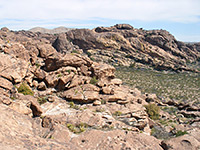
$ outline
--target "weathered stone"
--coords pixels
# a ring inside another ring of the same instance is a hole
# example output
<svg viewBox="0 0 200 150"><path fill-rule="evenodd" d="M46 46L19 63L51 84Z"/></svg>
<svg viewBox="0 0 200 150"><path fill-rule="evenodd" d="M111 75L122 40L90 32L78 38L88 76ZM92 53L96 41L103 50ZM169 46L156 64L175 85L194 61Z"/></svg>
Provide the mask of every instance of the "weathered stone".
<svg viewBox="0 0 200 150"><path fill-rule="evenodd" d="M0 84L1 82L0 87L1 87L5 89L11 90L13 88L13 84L9 81L4 78L0 77Z"/></svg>
<svg viewBox="0 0 200 150"><path fill-rule="evenodd" d="M42 80L46 77L46 73L42 70L38 68L39 69L37 69L33 72L36 78L40 80Z"/></svg>
<svg viewBox="0 0 200 150"><path fill-rule="evenodd" d="M45 89L46 91L46 86L44 82L40 82L38 85L37 89L40 90L44 91Z"/></svg>
<svg viewBox="0 0 200 150"><path fill-rule="evenodd" d="M8 97L7 97L4 95L0 95L0 102L1 102L6 105L10 105L12 102L12 100Z"/></svg>
<svg viewBox="0 0 200 150"><path fill-rule="evenodd" d="M55 53L57 53L57 52L50 44L46 44L42 43L44 44L37 44L37 49L38 47L40 57L46 58L51 55Z"/></svg>
<svg viewBox="0 0 200 150"><path fill-rule="evenodd" d="M14 110L18 112L23 114L28 115L32 113L32 110L29 108L28 108L26 104L19 101L15 101L17 102L13 102L9 107Z"/></svg>
<svg viewBox="0 0 200 150"><path fill-rule="evenodd" d="M6 54L0 53L0 76L1 76L11 81L15 81L13 82L18 83L22 81L22 80L25 76L27 72L28 68L28 63L23 60L15 58L13 58L13 57Z"/></svg>
<svg viewBox="0 0 200 150"><path fill-rule="evenodd" d="M94 107L95 106L101 105L101 101L97 100L96 99L93 103Z"/></svg>
<svg viewBox="0 0 200 150"><path fill-rule="evenodd" d="M112 66L105 64L97 63L93 63L92 68L94 72L94 74L98 79L107 78L113 78L114 76L115 68Z"/></svg>
<svg viewBox="0 0 200 150"><path fill-rule="evenodd" d="M120 79L114 78L116 79L112 79L111 82L111 84L117 85L121 85L122 84L122 80Z"/></svg>
<svg viewBox="0 0 200 150"><path fill-rule="evenodd" d="M45 61L45 66L47 71L51 71L56 70L62 67L68 66L79 67L82 65L92 65L87 63L91 63L89 62L78 55L74 54L67 54L63 56L57 54L56 56L52 56L47 58Z"/></svg>
<svg viewBox="0 0 200 150"><path fill-rule="evenodd" d="M110 95L112 91L112 88L108 87L102 87L102 91L105 95L106 94Z"/></svg>
<svg viewBox="0 0 200 150"><path fill-rule="evenodd" d="M189 135L185 135L178 137L167 140L162 141L162 143L161 144L164 149L169 150L176 149L187 150L192 149L190 150L195 150L200 148L200 142L196 139L193 137Z"/></svg>

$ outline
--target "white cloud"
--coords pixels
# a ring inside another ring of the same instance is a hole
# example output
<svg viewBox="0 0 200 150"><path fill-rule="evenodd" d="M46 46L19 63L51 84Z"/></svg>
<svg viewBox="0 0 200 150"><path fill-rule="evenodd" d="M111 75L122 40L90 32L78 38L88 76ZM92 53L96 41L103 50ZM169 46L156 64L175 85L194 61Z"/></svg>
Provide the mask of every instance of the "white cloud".
<svg viewBox="0 0 200 150"><path fill-rule="evenodd" d="M0 20L7 19L27 19L31 20L34 19L39 20L68 19L85 19L96 18L96 17L109 19L128 20L154 21L164 20L166 21L187 22L195 22L200 20L200 10L199 8L200 4L200 0L54 0L56 1L48 0L4 0L0 4L1 11L0 16Z"/></svg>

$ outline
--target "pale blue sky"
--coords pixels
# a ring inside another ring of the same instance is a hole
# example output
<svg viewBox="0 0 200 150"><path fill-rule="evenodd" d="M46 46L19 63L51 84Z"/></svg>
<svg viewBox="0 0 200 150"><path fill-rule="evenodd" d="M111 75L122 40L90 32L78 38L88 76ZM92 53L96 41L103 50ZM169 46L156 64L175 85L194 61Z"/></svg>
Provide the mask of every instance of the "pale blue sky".
<svg viewBox="0 0 200 150"><path fill-rule="evenodd" d="M174 35L178 40L182 41L195 42L200 42L200 0L0 0L0 28L5 26L12 30L24 30L39 26L49 28L53 28L61 26L76 28L93 28L99 26L111 26L118 23L127 23L131 25L136 28L143 28L148 30L153 29L164 29L168 31Z"/></svg>

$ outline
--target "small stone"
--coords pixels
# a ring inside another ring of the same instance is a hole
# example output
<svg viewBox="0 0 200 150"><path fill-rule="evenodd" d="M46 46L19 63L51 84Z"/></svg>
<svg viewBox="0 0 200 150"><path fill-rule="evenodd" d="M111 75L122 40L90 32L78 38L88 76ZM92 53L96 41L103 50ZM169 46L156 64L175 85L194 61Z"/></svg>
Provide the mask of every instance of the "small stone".
<svg viewBox="0 0 200 150"><path fill-rule="evenodd" d="M97 100L96 99L93 103L94 107L95 106L101 105L101 101Z"/></svg>

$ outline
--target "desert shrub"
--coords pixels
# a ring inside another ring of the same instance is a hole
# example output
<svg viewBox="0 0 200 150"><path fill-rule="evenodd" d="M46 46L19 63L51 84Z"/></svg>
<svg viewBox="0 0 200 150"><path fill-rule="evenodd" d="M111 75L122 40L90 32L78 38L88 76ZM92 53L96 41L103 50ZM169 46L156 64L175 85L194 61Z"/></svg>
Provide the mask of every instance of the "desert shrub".
<svg viewBox="0 0 200 150"><path fill-rule="evenodd" d="M72 108L78 110L79 110L80 107L77 105L73 103L75 102L69 102L70 108Z"/></svg>
<svg viewBox="0 0 200 150"><path fill-rule="evenodd" d="M24 94L25 95L29 95L33 96L34 94L34 93L26 83L22 83L17 90L19 91L17 92Z"/></svg>
<svg viewBox="0 0 200 150"><path fill-rule="evenodd" d="M133 64L132 62L129 66L129 68L135 68L136 64L135 61Z"/></svg>
<svg viewBox="0 0 200 150"><path fill-rule="evenodd" d="M121 116L122 114L122 112L121 111L117 111L112 114L115 116Z"/></svg>
<svg viewBox="0 0 200 150"><path fill-rule="evenodd" d="M95 75L92 79L91 77L90 84L96 85L98 81L96 78L96 77Z"/></svg>
<svg viewBox="0 0 200 150"><path fill-rule="evenodd" d="M37 100L40 105L41 105L47 102L47 97L38 97L38 99Z"/></svg>
<svg viewBox="0 0 200 150"><path fill-rule="evenodd" d="M80 53L76 50L72 50L71 54L72 53L76 53L78 54Z"/></svg>
<svg viewBox="0 0 200 150"><path fill-rule="evenodd" d="M159 119L159 115L160 109L156 104L151 103L147 105L145 105L146 111L150 118L154 120L155 120Z"/></svg>
<svg viewBox="0 0 200 150"><path fill-rule="evenodd" d="M88 56L89 58L92 54L90 52L86 52L86 53Z"/></svg>
<svg viewBox="0 0 200 150"><path fill-rule="evenodd" d="M188 134L187 131L178 130L176 133L176 137L181 136L187 134Z"/></svg>
<svg viewBox="0 0 200 150"><path fill-rule="evenodd" d="M88 125L85 123L81 123L77 125L75 125L68 123L67 126L70 131L76 134L78 134L83 132L87 129L85 128L88 128Z"/></svg>

